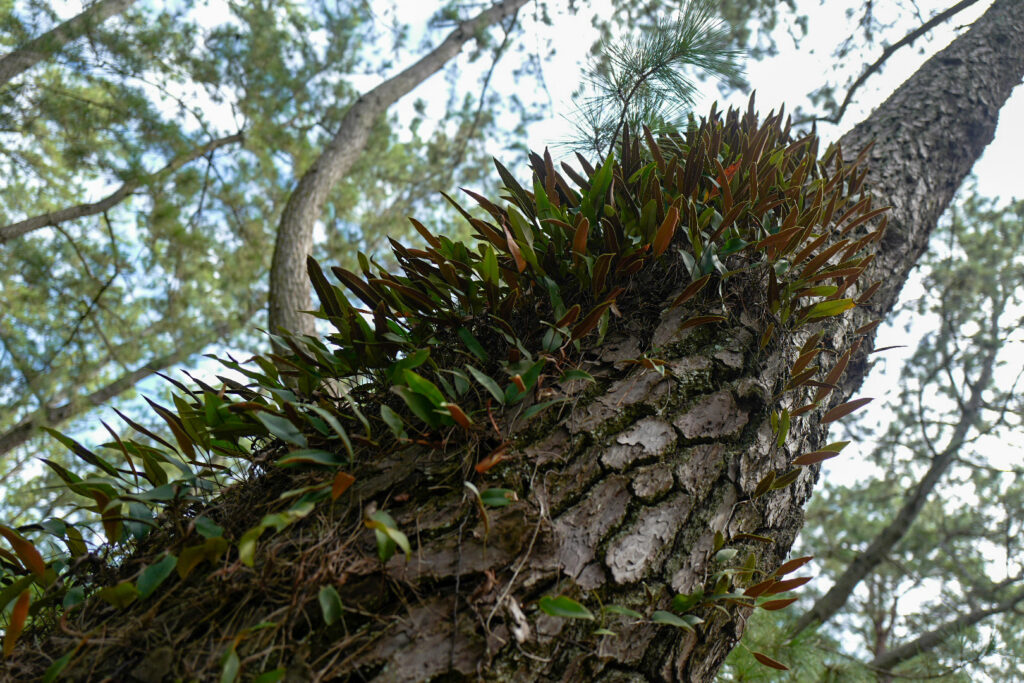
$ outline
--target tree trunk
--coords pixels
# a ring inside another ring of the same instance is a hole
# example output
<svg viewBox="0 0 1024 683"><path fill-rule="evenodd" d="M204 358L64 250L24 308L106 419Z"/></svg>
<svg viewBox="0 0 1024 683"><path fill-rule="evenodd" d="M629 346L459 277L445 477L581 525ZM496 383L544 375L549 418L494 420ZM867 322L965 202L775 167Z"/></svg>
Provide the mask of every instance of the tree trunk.
<svg viewBox="0 0 1024 683"><path fill-rule="evenodd" d="M785 559L802 524L803 507L817 478L818 467L801 468L795 483L759 497L751 495L767 473L787 471L794 457L821 447L827 431L811 413L794 421L781 450L769 422L777 391L788 379L796 351L778 344L759 352L760 322L735 310L728 325L684 329L681 307L650 316L626 310L625 330L604 341L590 370L600 383L595 390L572 393L561 413L508 427L518 441L504 484L521 492L522 500L482 516L461 489L464 459L426 448L375 453L338 505L316 507L302 524L260 542L260 561L252 568L230 561L201 581L188 581L132 612L139 627L126 628L128 616L102 606L76 611L60 623L64 639L53 655L78 647L70 672L79 677L106 675L118 680L188 678L234 661L250 676L284 652L290 680L491 680L710 681L742 634L748 608L702 609L696 632L613 616L606 624L618 637L595 636L591 621L550 618L534 607L540 597L561 594L639 610L665 609L672 596L705 586L713 571L716 531L742 552L755 552L758 569L770 573ZM890 309L941 212L994 132L998 110L1024 74L1024 2L999 0L971 30L935 57L843 141L848 153L875 139L871 179L876 198L897 206L867 281L883 280L873 306L821 324L827 349L850 348L855 329ZM260 478L227 491L211 511L234 539L254 524L253 507L306 482L273 466ZM409 560L397 555L381 570L363 522L367 500L382 500L415 547ZM858 387L866 374L869 342L853 357L828 409ZM325 628L317 601L323 586L336 587L342 605L340 621ZM656 346L666 374L625 362ZM117 571L131 579L141 567L129 560ZM95 625L104 614L118 623L117 633ZM771 537L767 544L738 534Z"/></svg>
<svg viewBox="0 0 1024 683"><path fill-rule="evenodd" d="M488 27L513 14L529 0L502 0L473 18L459 24L441 44L410 67L361 96L347 111L335 135L320 156L303 175L284 208L277 233L270 275L269 308L269 329L274 334L281 328L299 334L314 334L313 317L303 312L311 309L310 289L305 267L307 255L311 255L314 225L321 215L330 190L342 179L363 152L374 123L391 105L439 70L460 52L463 45Z"/></svg>
<svg viewBox="0 0 1024 683"><path fill-rule="evenodd" d="M137 0L102 0L84 10L79 14L42 35L0 58L0 85L5 84L39 62L49 58L66 44L80 37L109 18L122 13L134 4Z"/></svg>

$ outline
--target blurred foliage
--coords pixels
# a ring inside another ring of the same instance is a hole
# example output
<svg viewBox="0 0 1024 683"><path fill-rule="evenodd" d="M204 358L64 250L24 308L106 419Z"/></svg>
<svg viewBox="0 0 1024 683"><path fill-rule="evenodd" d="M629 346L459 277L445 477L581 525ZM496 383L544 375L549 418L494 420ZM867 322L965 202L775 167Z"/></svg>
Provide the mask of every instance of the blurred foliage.
<svg viewBox="0 0 1024 683"><path fill-rule="evenodd" d="M810 584L801 604L809 608L814 593L823 594L826 581L833 582L891 521L940 454L953 447L955 457L892 552L861 583L841 612L817 631L803 632L787 650L793 673L777 680L888 680L883 672L870 667L873 660L946 624L956 625L933 648L892 666L895 676L947 681L1018 680L1024 677L1019 633L1024 624L1019 607L1024 604L1024 552L1021 543L1023 496L1020 435L1022 415L1021 384L1024 369L1021 306L1024 301L1024 202L998 203L968 191L934 235L932 246L919 267L920 295L902 304L888 336L917 336L916 347L903 363L899 390L887 403L885 420L875 415L852 426L854 436L874 444L857 467L862 476L847 482L827 474L811 502L799 547L820 559L823 580ZM784 642L800 608L787 615L756 616L743 643L773 652L768 644ZM754 680L761 676L751 657L738 648L728 661L723 680ZM977 413L970 410L970 395L978 390L983 400ZM966 431L962 444L952 441L958 428Z"/></svg>

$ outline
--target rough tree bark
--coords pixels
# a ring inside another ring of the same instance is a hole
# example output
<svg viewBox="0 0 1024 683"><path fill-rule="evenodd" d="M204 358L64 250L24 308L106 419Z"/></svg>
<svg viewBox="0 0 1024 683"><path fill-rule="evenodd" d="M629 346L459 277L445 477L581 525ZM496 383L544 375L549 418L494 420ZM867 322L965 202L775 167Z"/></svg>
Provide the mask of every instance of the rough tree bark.
<svg viewBox="0 0 1024 683"><path fill-rule="evenodd" d="M111 17L122 13L134 4L137 0L102 0L84 10L79 14L0 58L0 85L5 84L39 62L49 58L66 44L80 37L93 28Z"/></svg>
<svg viewBox="0 0 1024 683"><path fill-rule="evenodd" d="M460 52L464 44L474 38L478 32L511 16L529 0L501 0L471 19L461 23L437 47L414 64L361 96L347 111L336 134L315 162L303 175L285 206L279 223L270 273L269 308L269 329L274 332L281 328L300 334L314 334L313 318L304 312L311 309L310 289L305 269L306 258L311 253L314 223L321 215L330 190L346 174L362 153L374 123L391 105L439 70Z"/></svg>
<svg viewBox="0 0 1024 683"><path fill-rule="evenodd" d="M783 378L792 358L756 358L756 334L742 325L722 331L713 344L689 349L670 318L605 345L607 391L593 402L577 405L561 424L523 450L528 498L515 513L533 512L534 526L513 523L514 514L501 515L487 548L465 528L444 532L436 511L426 506L398 518L427 539L407 567L392 559L393 576L425 587L419 604L361 655L349 657L347 670L376 675L382 680L416 680L450 672L509 680L710 680L743 632L743 621L710 620L696 637L670 628L641 624L619 630L619 636L595 649L583 643L571 623L540 616L533 637L541 641L543 656L506 644L524 633L519 601L564 588L566 576L582 590L598 590L624 604L656 604L674 591L687 592L704 583L714 531L756 533L776 539L763 561L771 568L783 561L802 523L802 509L814 483L812 470L759 505L740 505L765 473L824 443L825 430L805 419L791 429L786 452L771 460L767 396ZM870 306L832 325L825 337L838 349L853 329L890 310L943 211L994 134L1000 108L1024 76L1024 2L998 0L970 29L929 61L840 142L848 154L871 143L869 183L880 204L893 204L888 230L866 281L883 280ZM649 345L677 349L665 378L639 368L614 370L615 358L632 358ZM845 397L859 389L867 370L867 343L851 361L841 385ZM488 625L504 614L503 626L481 634L477 610ZM402 481L401 466L381 471L382 480ZM490 602L476 581L486 571ZM464 543L455 554L457 530Z"/></svg>
<svg viewBox="0 0 1024 683"><path fill-rule="evenodd" d="M618 638L595 639L589 624L546 616L530 607L540 596L567 593L641 609L664 608L672 595L706 585L715 533L769 535L775 543L751 545L763 570L772 571L787 557L819 470L805 467L794 483L750 502L755 487L769 471L786 470L794 457L823 445L827 430L809 415L793 422L785 447L777 450L769 421L775 394L787 379L796 351L758 351L759 322L737 312L712 333L682 329L681 309L659 314L660 302L651 302L651 310L630 316L621 332L605 341L590 369L601 390L573 395L558 418L511 430L518 440L504 484L521 492L522 500L490 513L489 533L459 486L465 475L450 457L425 448L373 454L344 500L315 510L301 533L284 533L253 569L229 561L203 581L136 611L130 633L92 632L79 611L62 623L53 654L77 648L74 669L83 677L102 671L116 679L159 680L217 666L227 642L246 643L243 664L258 672L262 658L284 651L293 680L491 680L710 681L744 630L745 614L734 610L728 619L709 609L696 633L646 622L613 624ZM894 204L890 226L865 281L884 281L868 308L822 324L826 348L848 349L854 330L890 310L942 211L994 133L999 109L1024 75L1024 2L998 0L970 30L929 61L865 121L842 139L848 155L874 140L870 182L880 204ZM381 500L414 543L412 558L393 557L381 572L377 560L362 554L373 545L361 523L366 500ZM216 503L231 538L252 526L251 503L297 485L273 470ZM831 406L858 389L867 371L868 342L850 362ZM336 585L345 618L326 630L317 607L317 589ZM666 363L665 375L624 362L655 346ZM246 627L285 621L291 625L282 633ZM110 611L120 626L129 617ZM286 584L286 592L261 589Z"/></svg>

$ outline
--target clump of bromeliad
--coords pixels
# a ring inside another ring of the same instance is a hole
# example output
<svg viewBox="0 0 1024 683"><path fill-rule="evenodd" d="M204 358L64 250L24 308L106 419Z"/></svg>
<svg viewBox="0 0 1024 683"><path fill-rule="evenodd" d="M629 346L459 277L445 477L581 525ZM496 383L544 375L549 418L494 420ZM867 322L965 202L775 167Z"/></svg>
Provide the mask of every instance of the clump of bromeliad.
<svg viewBox="0 0 1024 683"><path fill-rule="evenodd" d="M82 514L15 529L0 527L13 552L3 551L3 608L12 603L3 650L9 656L31 613L33 627L45 632L66 611L100 600L121 611L148 602L174 573L184 583L196 567L231 553L253 567L266 531L283 529L342 496L381 455L410 445L450 454L460 481L498 468L510 445L500 428L514 411L519 421L541 415L560 399L544 400L543 384L591 379L578 364L624 316L660 314L665 308L682 307L688 317L682 328L727 324L740 297L764 320L760 346L789 343L795 328L849 311L879 287L857 284L885 227L868 222L881 213L861 191L866 172L833 147L819 160L815 135L795 139L780 113L759 124L752 108L746 113L711 114L682 132L638 138L624 131L620 154L594 166L577 154L580 168L556 167L550 155L531 155L533 184L526 188L497 163L505 193L496 201L466 191L476 205L472 212L445 195L473 228L474 245L452 240L411 219L426 248L391 245L400 273L360 253L360 274L334 267L335 285L312 258L307 267L322 306L315 314L333 329L325 338L276 336L281 353L255 357L252 365L221 361L249 381L223 377L221 386L179 384L173 408L152 404L171 432L166 438L122 416L141 438L124 438L109 428L113 440L99 454L56 432L50 432L91 468L85 475L48 461L70 491L91 502L110 547L127 544L121 563L98 573L80 529ZM847 349L827 373L816 365L822 334L803 340L784 391L811 399L773 412L772 425L781 446L793 419L821 404L838 381L855 349ZM374 531L380 560L412 550L408 538L385 510L369 507L363 522ZM716 575L709 590L750 604L794 586L777 572L740 593L730 592L737 573ZM229 477L247 468L273 482L261 490L275 495L243 499L228 486ZM486 507L508 505L515 492L469 484L486 520ZM577 617L588 612L573 600L558 598L546 602L548 612ZM761 482L755 496L795 481L796 470ZM794 468L813 464L838 452L834 445L795 459ZM332 589L319 597L327 621L341 603ZM837 419L863 404L864 398L830 410L821 421ZM41 538L58 539L64 547L43 558ZM55 677L74 656L78 646L49 666ZM706 597L678 596L682 614ZM662 616L664 622L689 627L692 623ZM231 516L232 499L246 514ZM641 360L657 371L657 359Z"/></svg>

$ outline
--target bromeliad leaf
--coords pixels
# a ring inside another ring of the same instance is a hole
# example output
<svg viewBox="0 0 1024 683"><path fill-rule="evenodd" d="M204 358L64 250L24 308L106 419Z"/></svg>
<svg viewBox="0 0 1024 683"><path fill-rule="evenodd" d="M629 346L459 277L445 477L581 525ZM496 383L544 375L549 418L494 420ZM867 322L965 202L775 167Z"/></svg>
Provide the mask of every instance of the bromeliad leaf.
<svg viewBox="0 0 1024 683"><path fill-rule="evenodd" d="M424 396L433 404L434 408L440 408L444 404L446 399L443 394L434 383L411 370L406 369L403 373L403 377L407 385L416 393Z"/></svg>
<svg viewBox="0 0 1024 683"><path fill-rule="evenodd" d="M545 613L550 616L562 618L593 620L594 616L588 609L578 602L566 596L559 596L555 597L545 596L539 599L538 607Z"/></svg>
<svg viewBox="0 0 1024 683"><path fill-rule="evenodd" d="M288 419L274 414L263 411L256 411L255 416L267 429L271 434L285 442L296 446L305 447L308 445L307 439L300 429Z"/></svg>

